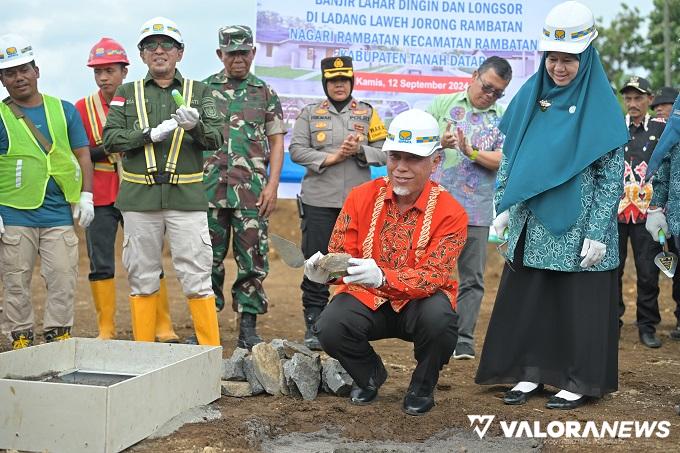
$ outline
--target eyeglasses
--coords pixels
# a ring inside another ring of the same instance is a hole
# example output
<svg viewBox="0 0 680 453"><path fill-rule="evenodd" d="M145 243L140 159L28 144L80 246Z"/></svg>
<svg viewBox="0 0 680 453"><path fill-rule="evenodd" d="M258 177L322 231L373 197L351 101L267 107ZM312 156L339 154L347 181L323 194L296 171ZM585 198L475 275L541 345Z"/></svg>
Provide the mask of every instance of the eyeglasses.
<svg viewBox="0 0 680 453"><path fill-rule="evenodd" d="M169 51L176 47L177 47L174 41L146 41L141 44L140 47L141 50L145 50L151 52L155 51L159 46L164 50Z"/></svg>
<svg viewBox="0 0 680 453"><path fill-rule="evenodd" d="M480 75L479 77L478 75L478 79L482 87L482 91L487 94L492 94L498 99L502 98L505 94L504 90L495 89L493 86L484 82Z"/></svg>

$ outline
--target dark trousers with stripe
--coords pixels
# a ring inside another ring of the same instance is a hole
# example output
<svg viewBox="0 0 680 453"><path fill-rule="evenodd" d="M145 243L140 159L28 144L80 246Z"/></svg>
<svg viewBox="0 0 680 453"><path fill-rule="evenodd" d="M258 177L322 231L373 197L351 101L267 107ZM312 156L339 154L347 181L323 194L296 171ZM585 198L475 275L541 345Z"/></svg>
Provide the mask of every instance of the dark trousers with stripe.
<svg viewBox="0 0 680 453"><path fill-rule="evenodd" d="M381 359L370 344L371 341L389 338L397 338L414 343L414 355L417 365L412 375L409 390L420 396L425 396L432 393L438 380L440 370L448 363L457 342L457 325L458 317L449 300L441 291L429 297L411 301L398 313L393 310L389 302L383 304L375 312L348 293L339 293L325 309L314 326L314 330L325 352L339 361L360 387L365 388L369 381L383 365Z"/></svg>
<svg viewBox="0 0 680 453"><path fill-rule="evenodd" d="M305 259L307 259L319 251L324 254L328 254L328 244L336 221L341 209L335 208L319 207L303 204L304 214L301 219L301 231L302 235L301 246ZM314 311L318 313L324 309L328 302L330 293L327 285L316 283L304 277L300 287L302 291L302 300L305 311Z"/></svg>
<svg viewBox="0 0 680 453"><path fill-rule="evenodd" d="M660 316L658 303L659 287L659 270L654 263L654 258L662 250L660 244L655 242L645 227L644 223L637 224L629 223L618 223L619 241L619 255L620 259L619 272L619 324L622 325L622 318L626 308L623 298L623 277L628 249L628 239L631 242L636 271L637 283L636 315L638 328L640 332L654 333L660 321Z"/></svg>

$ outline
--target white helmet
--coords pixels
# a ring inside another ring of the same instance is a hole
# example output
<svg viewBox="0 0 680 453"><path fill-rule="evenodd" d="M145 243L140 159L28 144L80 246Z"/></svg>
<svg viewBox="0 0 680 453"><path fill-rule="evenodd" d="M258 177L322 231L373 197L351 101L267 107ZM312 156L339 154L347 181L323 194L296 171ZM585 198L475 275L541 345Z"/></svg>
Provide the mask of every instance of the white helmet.
<svg viewBox="0 0 680 453"><path fill-rule="evenodd" d="M581 54L598 35L592 11L587 6L575 1L567 1L557 5L551 9L545 20L543 31L538 46L538 51L554 51L575 54Z"/></svg>
<svg viewBox="0 0 680 453"><path fill-rule="evenodd" d="M14 34L7 34L0 37L0 69L4 69L19 66L30 62L34 60L34 53L31 45L24 37Z"/></svg>
<svg viewBox="0 0 680 453"><path fill-rule="evenodd" d="M437 150L441 148L438 122L432 115L424 111L417 109L411 109L397 115L390 124L387 137L382 147L383 151L401 151L406 152L420 156L430 156Z"/></svg>
<svg viewBox="0 0 680 453"><path fill-rule="evenodd" d="M179 43L181 47L184 47L184 43L180 32L177 27L176 23L164 17L159 16L146 21L142 26L137 44L139 48L142 41L149 36L160 35L167 36L173 39Z"/></svg>

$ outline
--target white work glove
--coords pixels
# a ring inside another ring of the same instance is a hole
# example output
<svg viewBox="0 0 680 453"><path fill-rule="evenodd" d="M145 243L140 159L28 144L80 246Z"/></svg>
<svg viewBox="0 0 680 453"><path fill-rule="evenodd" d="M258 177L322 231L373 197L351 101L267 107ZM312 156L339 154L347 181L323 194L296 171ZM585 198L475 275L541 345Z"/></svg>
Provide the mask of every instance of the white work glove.
<svg viewBox="0 0 680 453"><path fill-rule="evenodd" d="M348 275L343 278L344 283L353 283L372 288L376 288L382 286L383 278L384 274L373 259L350 258L348 261L350 265L347 270Z"/></svg>
<svg viewBox="0 0 680 453"><path fill-rule="evenodd" d="M80 199L79 203L75 205L73 216L74 220L79 218L79 225L84 228L88 227L94 218L95 214L94 215L93 194L90 192L81 192Z"/></svg>
<svg viewBox="0 0 680 453"><path fill-rule="evenodd" d="M319 266L318 265L319 260L325 255L318 251L305 261L304 268L304 275L310 280L314 282L323 284L327 283L330 277L330 273Z"/></svg>
<svg viewBox="0 0 680 453"><path fill-rule="evenodd" d="M5 232L4 223L2 218L0 215L0 238Z"/></svg>
<svg viewBox="0 0 680 453"><path fill-rule="evenodd" d="M645 225L645 227L652 237L654 241L659 242L659 230L663 230L664 235L668 236L668 226L666 218L661 208L656 208L652 209L647 209L647 219Z"/></svg>
<svg viewBox="0 0 680 453"><path fill-rule="evenodd" d="M493 220L492 225L495 231L496 236L502 240L506 239L505 229L506 230L509 224L509 210L504 210L501 214L497 215L495 219Z"/></svg>
<svg viewBox="0 0 680 453"><path fill-rule="evenodd" d="M169 119L164 121L157 126L151 129L150 134L152 141L156 143L164 140L173 133L178 126L178 122L174 119Z"/></svg>
<svg viewBox="0 0 680 453"><path fill-rule="evenodd" d="M190 107L182 106L177 109L175 114L171 114L171 116L177 123L181 127L186 131L193 129L199 121L199 113L197 109Z"/></svg>
<svg viewBox="0 0 680 453"><path fill-rule="evenodd" d="M600 263L604 257L606 252L606 245L600 242L586 238L584 241L582 249L580 256L585 258L579 263L582 268L587 268L596 265Z"/></svg>

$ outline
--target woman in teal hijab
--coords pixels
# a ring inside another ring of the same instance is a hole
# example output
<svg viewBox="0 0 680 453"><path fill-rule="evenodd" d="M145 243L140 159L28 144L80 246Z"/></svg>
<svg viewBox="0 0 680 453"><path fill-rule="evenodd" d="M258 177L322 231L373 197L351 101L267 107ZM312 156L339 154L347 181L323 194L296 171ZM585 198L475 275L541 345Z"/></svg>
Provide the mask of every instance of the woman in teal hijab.
<svg viewBox="0 0 680 453"><path fill-rule="evenodd" d="M499 126L506 136L495 198L497 217L493 225L499 237L507 237L506 265L501 280L476 378L479 384L517 384L502 398L506 404L524 404L529 396L549 385L559 390L545 405L551 409L573 409L590 399L616 390L618 386L618 240L616 210L622 190L623 174L623 146L629 139L623 116L600 62L598 53L590 44L597 36L592 11L574 0L555 5L546 18L539 46L544 53L538 72L528 80L512 101Z"/></svg>

